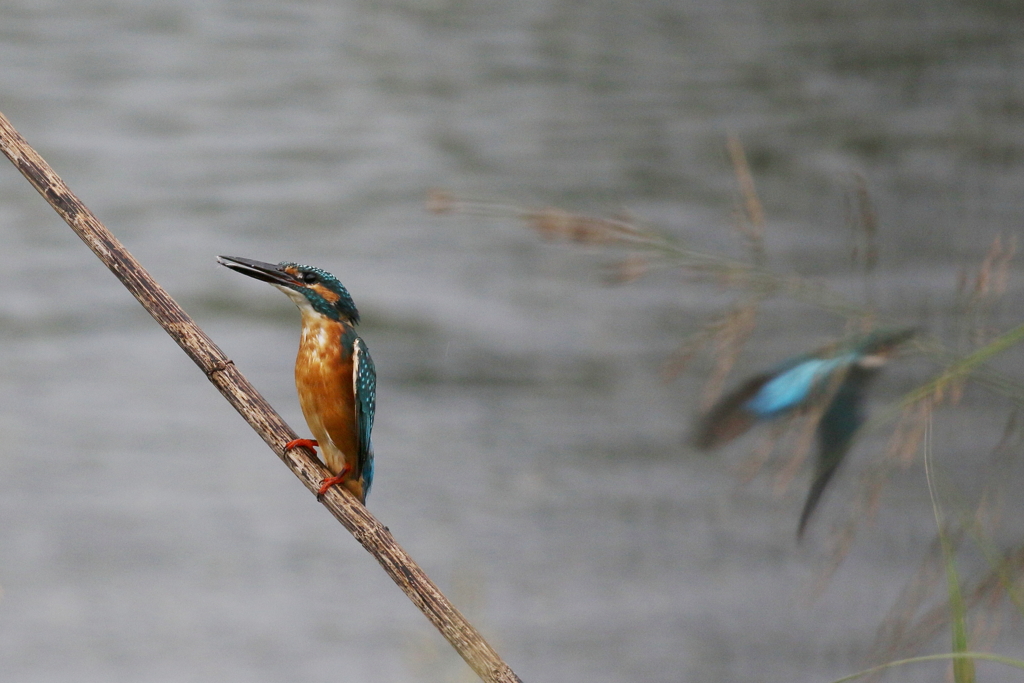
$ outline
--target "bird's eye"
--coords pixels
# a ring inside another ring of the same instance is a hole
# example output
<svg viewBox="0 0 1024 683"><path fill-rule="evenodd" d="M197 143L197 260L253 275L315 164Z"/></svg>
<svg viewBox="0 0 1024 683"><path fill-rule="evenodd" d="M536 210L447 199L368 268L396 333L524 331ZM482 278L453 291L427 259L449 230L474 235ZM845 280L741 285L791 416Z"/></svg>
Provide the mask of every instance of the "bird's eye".
<svg viewBox="0 0 1024 683"><path fill-rule="evenodd" d="M302 280L307 284L314 284L319 280L318 276L314 273L310 272L302 273Z"/></svg>

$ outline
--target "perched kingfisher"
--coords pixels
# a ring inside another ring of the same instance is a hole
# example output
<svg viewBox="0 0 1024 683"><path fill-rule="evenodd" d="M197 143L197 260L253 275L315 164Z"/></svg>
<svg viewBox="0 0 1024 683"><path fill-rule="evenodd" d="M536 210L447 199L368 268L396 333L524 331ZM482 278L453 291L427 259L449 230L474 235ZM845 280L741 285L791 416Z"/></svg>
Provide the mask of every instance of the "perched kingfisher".
<svg viewBox="0 0 1024 683"><path fill-rule="evenodd" d="M286 294L300 309L302 321L302 331L295 369L295 381L302 412L315 440L299 439L289 442L285 450L300 446L321 449L326 466L332 475L323 481L317 495L321 497L332 485L341 484L364 503L373 481L373 452L370 438L375 414L376 384L375 367L364 342L356 333L353 326L359 323L359 314L349 292L335 276L319 268L287 262L276 265L239 257L219 256L217 262L233 270L273 285Z"/></svg>
<svg viewBox="0 0 1024 683"><path fill-rule="evenodd" d="M889 329L862 335L842 345L830 345L783 362L773 369L750 378L720 400L698 424L694 440L696 447L707 450L717 448L746 432L755 422L770 420L798 412L827 401L817 425L818 454L813 481L801 514L797 534L800 539L824 491L849 449L855 434L865 420L862 407L866 389L870 381L893 353L916 334L916 329Z"/></svg>

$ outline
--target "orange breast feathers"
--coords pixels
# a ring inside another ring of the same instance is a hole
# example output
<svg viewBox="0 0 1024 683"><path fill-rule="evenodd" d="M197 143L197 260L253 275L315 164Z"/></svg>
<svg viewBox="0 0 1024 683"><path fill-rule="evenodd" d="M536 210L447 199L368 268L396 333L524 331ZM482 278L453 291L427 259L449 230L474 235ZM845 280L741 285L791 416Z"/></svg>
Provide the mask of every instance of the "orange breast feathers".
<svg viewBox="0 0 1024 683"><path fill-rule="evenodd" d="M345 486L358 496L362 496L358 458L358 433L353 382L353 358L350 346L343 343L343 337L356 338L350 325L316 316L303 316L303 329L295 369L295 379L300 405L310 431L319 444L320 450L328 470L336 477L347 465L348 471Z"/></svg>

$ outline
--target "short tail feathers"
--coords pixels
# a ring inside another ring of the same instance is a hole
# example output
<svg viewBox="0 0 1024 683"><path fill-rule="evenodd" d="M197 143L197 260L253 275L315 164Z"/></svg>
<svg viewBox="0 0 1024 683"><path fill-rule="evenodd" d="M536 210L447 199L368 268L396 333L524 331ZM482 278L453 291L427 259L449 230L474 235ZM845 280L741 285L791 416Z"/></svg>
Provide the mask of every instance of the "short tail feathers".
<svg viewBox="0 0 1024 683"><path fill-rule="evenodd" d="M361 475L363 486L363 492L364 502L370 491L373 482L374 466L374 457L372 443L368 444L368 452L366 456Z"/></svg>

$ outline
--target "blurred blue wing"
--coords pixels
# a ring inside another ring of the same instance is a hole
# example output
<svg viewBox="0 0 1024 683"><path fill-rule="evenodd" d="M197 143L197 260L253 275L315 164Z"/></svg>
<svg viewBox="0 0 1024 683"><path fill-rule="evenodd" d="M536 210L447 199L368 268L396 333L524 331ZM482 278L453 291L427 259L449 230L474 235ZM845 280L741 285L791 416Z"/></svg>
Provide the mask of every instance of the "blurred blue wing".
<svg viewBox="0 0 1024 683"><path fill-rule="evenodd" d="M364 497L368 494L372 484L373 474L373 454L371 435L375 413L376 393L376 376L374 363L363 340L357 336L353 343L354 365L353 377L358 435L358 464L364 490Z"/></svg>
<svg viewBox="0 0 1024 683"><path fill-rule="evenodd" d="M832 372L856 359L850 353L830 359L808 358L800 361L780 371L762 385L755 395L742 406L760 418L768 418L780 415L799 406L817 394L822 387L822 383Z"/></svg>

